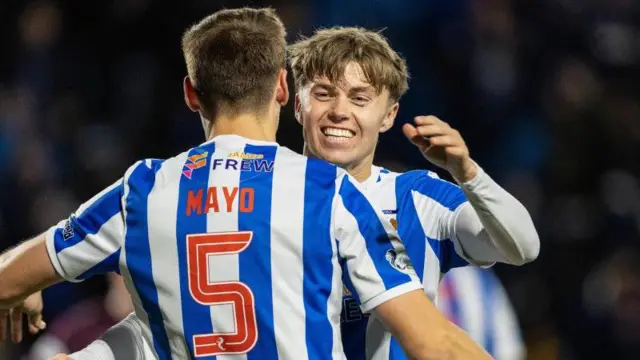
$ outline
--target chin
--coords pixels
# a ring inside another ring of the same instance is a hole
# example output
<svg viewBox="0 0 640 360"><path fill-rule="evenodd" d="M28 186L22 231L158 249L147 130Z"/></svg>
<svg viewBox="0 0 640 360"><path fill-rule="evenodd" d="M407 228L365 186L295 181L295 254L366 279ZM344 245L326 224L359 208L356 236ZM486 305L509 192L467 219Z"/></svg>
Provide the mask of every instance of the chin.
<svg viewBox="0 0 640 360"><path fill-rule="evenodd" d="M329 151L322 154L321 158L335 165L345 168L349 167L353 163L354 159L341 151Z"/></svg>

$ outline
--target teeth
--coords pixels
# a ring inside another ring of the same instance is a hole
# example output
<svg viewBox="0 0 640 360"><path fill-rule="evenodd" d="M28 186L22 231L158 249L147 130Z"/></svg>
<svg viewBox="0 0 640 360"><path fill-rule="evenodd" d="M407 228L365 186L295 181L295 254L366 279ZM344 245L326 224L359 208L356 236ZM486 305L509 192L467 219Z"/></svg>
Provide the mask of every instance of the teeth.
<svg viewBox="0 0 640 360"><path fill-rule="evenodd" d="M352 138L354 135L350 130L333 128L323 128L323 133L328 136L342 137L345 138Z"/></svg>

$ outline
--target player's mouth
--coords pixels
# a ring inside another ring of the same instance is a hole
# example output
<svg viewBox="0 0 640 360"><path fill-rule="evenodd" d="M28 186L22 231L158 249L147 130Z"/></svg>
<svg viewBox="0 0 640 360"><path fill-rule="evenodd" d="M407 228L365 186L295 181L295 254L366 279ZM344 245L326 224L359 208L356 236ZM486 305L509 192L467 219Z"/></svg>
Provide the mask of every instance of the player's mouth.
<svg viewBox="0 0 640 360"><path fill-rule="evenodd" d="M332 143L342 143L347 142L351 139L356 135L354 131L348 129L332 127L324 127L320 129L327 140Z"/></svg>

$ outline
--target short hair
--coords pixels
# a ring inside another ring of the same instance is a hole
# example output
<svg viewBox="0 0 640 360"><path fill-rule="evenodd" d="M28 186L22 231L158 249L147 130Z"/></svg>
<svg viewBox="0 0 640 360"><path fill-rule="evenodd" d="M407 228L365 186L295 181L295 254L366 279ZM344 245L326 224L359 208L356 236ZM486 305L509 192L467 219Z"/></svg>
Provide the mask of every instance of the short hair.
<svg viewBox="0 0 640 360"><path fill-rule="evenodd" d="M259 110L265 107L273 94L273 90L279 70L286 66L286 31L282 22L273 9L269 8L254 9L250 8L223 9L203 19L185 32L182 38L182 50L189 75L205 110L217 111L222 108L236 112L243 112Z"/></svg>
<svg viewBox="0 0 640 360"><path fill-rule="evenodd" d="M391 100L396 101L408 90L408 81L409 75L406 62L397 52L392 49L387 39L379 33L362 28L352 27L334 27L326 29L319 29L311 37L303 39L289 46L288 51L289 62L292 68L296 88L300 89L310 81L319 76L325 76L332 82L340 81L344 75L345 68L349 62L354 62L360 65L368 82L380 93L385 88L389 91Z"/></svg>

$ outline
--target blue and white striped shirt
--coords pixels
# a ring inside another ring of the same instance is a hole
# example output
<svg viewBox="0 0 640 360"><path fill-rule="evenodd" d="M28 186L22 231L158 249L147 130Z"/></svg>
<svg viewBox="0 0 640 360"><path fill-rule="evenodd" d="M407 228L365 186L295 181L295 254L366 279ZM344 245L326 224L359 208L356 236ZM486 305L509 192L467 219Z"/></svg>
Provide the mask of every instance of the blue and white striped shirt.
<svg viewBox="0 0 640 360"><path fill-rule="evenodd" d="M80 281L96 274L119 270L124 277L145 337L159 360L200 357L207 359L234 354L234 359L344 359L339 322L343 292L342 277L347 280L365 312L396 296L422 287L411 268L399 267L389 258L404 251L392 227L358 190L343 171L325 162L306 158L274 143L253 141L226 134L166 161L148 160L139 162L129 169L123 178L84 204L68 219L53 227L47 234L47 247L56 270L68 281Z"/></svg>
<svg viewBox="0 0 640 360"><path fill-rule="evenodd" d="M489 269L468 266L455 269L447 273L442 280L440 285L437 306L450 320L464 330L496 360L523 360L526 356L526 349L521 334L517 318L506 293L500 282L499 278Z"/></svg>
<svg viewBox="0 0 640 360"><path fill-rule="evenodd" d="M462 256L462 252L455 241L454 224L457 212L464 206L469 204L462 190L456 185L438 178L435 174L427 171L412 171L404 173L397 173L373 166L371 177L362 184L363 190L371 200L397 228L400 237L405 245L407 254L398 254L391 260L401 267L408 254L429 298L435 301L441 274L453 268L467 265L469 262ZM348 360L371 359L375 360L406 359L404 352L378 319L364 315L359 310L355 298L348 295L343 299L342 327L343 341ZM351 292L348 285L348 280L344 280L347 285L347 293Z"/></svg>

